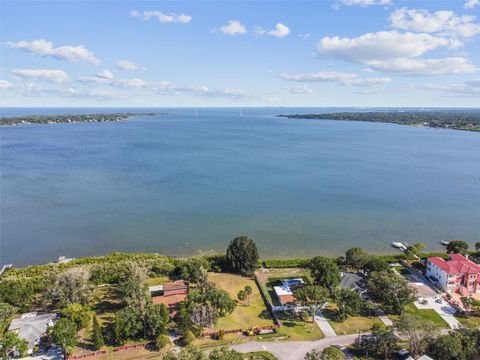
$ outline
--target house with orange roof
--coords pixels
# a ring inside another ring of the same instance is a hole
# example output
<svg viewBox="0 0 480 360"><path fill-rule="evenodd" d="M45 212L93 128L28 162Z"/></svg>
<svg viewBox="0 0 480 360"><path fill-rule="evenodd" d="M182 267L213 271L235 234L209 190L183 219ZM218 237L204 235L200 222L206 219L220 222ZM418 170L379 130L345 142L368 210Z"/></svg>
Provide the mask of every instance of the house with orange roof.
<svg viewBox="0 0 480 360"><path fill-rule="evenodd" d="M180 303L186 300L189 290L188 284L184 281L176 281L154 286L150 286L149 290L153 304L164 304L171 312L175 311Z"/></svg>
<svg viewBox="0 0 480 360"><path fill-rule="evenodd" d="M439 257L428 257L427 262L426 277L436 284L438 288L450 293L458 293L463 296L467 296L476 293L480 293L480 266L475 263L464 256L459 254L450 254L447 260Z"/></svg>

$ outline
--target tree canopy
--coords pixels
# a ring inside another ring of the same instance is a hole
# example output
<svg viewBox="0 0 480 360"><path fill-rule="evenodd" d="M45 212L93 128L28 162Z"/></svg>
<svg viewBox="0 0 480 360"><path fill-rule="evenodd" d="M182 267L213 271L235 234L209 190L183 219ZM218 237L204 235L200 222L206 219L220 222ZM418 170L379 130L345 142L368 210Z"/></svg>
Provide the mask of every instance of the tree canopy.
<svg viewBox="0 0 480 360"><path fill-rule="evenodd" d="M447 253L454 253L465 254L468 250L469 246L465 241L459 240L453 240L449 242L447 246Z"/></svg>
<svg viewBox="0 0 480 360"><path fill-rule="evenodd" d="M306 285L295 290L294 295L295 299L301 304L308 307L311 310L312 322L314 322L315 316L318 310L327 300L329 293L328 289L322 287L317 285Z"/></svg>
<svg viewBox="0 0 480 360"><path fill-rule="evenodd" d="M415 298L413 290L408 285L406 281L395 273L375 272L370 275L367 288L370 295L373 300L381 305L382 309L388 312L397 313L399 314L408 303L413 302Z"/></svg>
<svg viewBox="0 0 480 360"><path fill-rule="evenodd" d="M232 240L227 250L226 255L226 261L231 271L238 274L247 275L252 275L257 265L259 257L258 251L255 243L250 237L246 236L241 236Z"/></svg>
<svg viewBox="0 0 480 360"><path fill-rule="evenodd" d="M309 263L309 268L311 269L311 273L315 283L316 284L328 288L331 292L339 284L341 279L340 270L338 266L334 260L329 258L321 257L314 257Z"/></svg>

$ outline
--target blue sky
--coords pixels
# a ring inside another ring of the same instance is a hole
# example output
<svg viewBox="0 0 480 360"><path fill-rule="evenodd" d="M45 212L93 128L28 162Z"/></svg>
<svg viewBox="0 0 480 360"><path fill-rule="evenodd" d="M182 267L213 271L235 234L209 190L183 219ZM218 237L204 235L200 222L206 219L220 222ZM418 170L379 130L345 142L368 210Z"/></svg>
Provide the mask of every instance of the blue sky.
<svg viewBox="0 0 480 360"><path fill-rule="evenodd" d="M336 0L332 1L147 1L33 1L1 1L0 105L5 106L417 106L479 107L480 101L480 0L428 1L389 0Z"/></svg>

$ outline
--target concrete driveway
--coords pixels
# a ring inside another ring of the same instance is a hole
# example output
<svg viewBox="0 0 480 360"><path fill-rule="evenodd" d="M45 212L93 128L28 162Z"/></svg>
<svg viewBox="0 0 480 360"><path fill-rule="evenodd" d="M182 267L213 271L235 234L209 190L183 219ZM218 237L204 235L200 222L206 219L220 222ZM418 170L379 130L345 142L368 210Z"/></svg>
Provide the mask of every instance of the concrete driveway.
<svg viewBox="0 0 480 360"><path fill-rule="evenodd" d="M463 327L459 321L454 317L455 312L456 314L456 309L451 306L446 302L442 298L440 303L438 303L432 299L428 299L426 304L422 304L415 300L415 306L419 309L432 309L436 311L447 323L451 329L454 329Z"/></svg>

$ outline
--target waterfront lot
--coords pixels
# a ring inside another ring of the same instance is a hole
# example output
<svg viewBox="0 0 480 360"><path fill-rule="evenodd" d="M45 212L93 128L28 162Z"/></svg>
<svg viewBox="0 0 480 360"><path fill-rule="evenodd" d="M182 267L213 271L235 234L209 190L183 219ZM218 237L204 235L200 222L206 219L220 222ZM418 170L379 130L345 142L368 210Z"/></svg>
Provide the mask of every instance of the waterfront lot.
<svg viewBox="0 0 480 360"><path fill-rule="evenodd" d="M312 281L310 273L307 269L299 268L285 268L277 269L273 268L271 269L267 269L256 272L257 279L259 284L267 298L273 305L279 305L278 300L274 292L273 287L278 281L282 279L295 278L303 278L307 283L311 283Z"/></svg>
<svg viewBox="0 0 480 360"><path fill-rule="evenodd" d="M215 326L216 329L247 329L254 326L269 326L274 324L262 298L260 292L253 279L232 274L222 273L209 273L208 281L213 283L220 288L228 292L232 299L237 299L238 292L248 286L252 287L252 293L249 298L247 306L237 300L237 305L233 313L222 318L220 318Z"/></svg>

